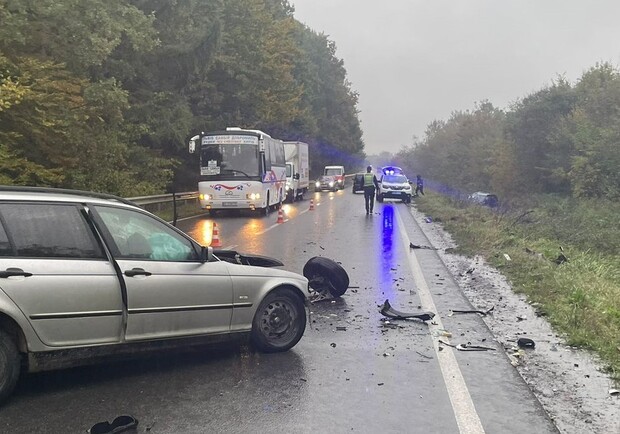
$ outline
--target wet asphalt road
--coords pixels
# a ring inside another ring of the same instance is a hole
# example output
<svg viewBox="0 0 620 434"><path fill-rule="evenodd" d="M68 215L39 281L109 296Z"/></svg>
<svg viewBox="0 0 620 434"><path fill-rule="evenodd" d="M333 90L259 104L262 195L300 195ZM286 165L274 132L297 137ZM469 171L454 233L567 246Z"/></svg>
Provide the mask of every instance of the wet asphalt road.
<svg viewBox="0 0 620 434"><path fill-rule="evenodd" d="M449 316L450 310L471 308L433 249L409 249L409 242L426 247L430 244L404 204L395 202L377 203L371 216L365 215L362 196L347 189L336 193L314 193L301 202L285 206L285 224L276 224L277 212L265 217L227 213L179 222L178 226L203 243L210 242L212 222L217 221L222 245L242 251L273 256L283 261L287 270L301 272L306 261L313 256L324 256L341 263L349 274L351 287L341 299L313 304L307 330L299 344L286 354L255 354L238 345L197 349L185 353L157 354L132 361L23 376L12 399L0 409L0 433L84 433L92 424L129 413L139 420L138 432L163 433L347 432L494 433L556 433L554 426L477 314ZM384 323L378 308L387 298L398 311L432 310L438 314L433 325L413 320ZM439 339L454 345L462 343L492 347L495 351L463 352L438 343ZM445 328L453 337L438 336ZM316 208L309 212L310 196Z"/></svg>

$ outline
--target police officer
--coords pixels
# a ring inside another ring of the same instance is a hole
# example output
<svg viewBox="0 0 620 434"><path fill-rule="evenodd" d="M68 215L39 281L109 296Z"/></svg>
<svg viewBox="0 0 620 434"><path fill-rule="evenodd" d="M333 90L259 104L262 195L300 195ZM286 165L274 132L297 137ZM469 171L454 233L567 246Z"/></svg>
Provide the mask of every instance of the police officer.
<svg viewBox="0 0 620 434"><path fill-rule="evenodd" d="M367 173L364 174L363 183L364 196L365 204L366 214L369 214L373 212L374 201L375 193L375 188L378 188L378 183L377 179L373 173L372 175L372 166L369 165L367 168Z"/></svg>

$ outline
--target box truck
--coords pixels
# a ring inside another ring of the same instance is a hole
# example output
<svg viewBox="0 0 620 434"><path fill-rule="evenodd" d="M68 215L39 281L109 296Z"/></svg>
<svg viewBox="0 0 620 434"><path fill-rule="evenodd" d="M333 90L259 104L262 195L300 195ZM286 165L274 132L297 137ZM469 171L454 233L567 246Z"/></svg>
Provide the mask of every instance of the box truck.
<svg viewBox="0 0 620 434"><path fill-rule="evenodd" d="M292 202L298 199L303 199L304 194L308 191L309 185L309 164L308 145L305 143L297 141L293 142L284 142L284 146L286 165L286 201Z"/></svg>

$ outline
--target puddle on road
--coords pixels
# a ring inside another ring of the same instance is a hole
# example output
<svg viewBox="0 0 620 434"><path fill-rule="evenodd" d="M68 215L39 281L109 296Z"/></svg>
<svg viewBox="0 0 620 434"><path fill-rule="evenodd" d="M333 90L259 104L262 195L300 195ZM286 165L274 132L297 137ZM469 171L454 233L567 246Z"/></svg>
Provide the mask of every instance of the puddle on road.
<svg viewBox="0 0 620 434"><path fill-rule="evenodd" d="M602 365L588 352L568 347L559 335L555 333L545 319L537 316L535 308L528 303L525 296L513 293L509 284L499 272L485 263L482 258L471 258L445 253L445 249L457 247L449 234L445 233L439 225L425 223L425 216L412 207L411 212L422 230L438 253L465 295L476 308L485 309L494 305L493 315L487 315L483 319L499 342L506 348L507 354L511 355L520 337L526 337L535 340L535 349L522 350L516 368L525 380L562 433L620 433L620 399L616 396L611 397L608 391L614 387L610 377L600 371Z"/></svg>

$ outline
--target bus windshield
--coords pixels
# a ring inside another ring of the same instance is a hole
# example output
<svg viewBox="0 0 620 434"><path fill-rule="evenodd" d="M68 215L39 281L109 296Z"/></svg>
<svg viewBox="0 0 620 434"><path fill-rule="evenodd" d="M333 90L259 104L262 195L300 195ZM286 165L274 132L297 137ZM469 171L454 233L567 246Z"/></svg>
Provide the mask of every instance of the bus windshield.
<svg viewBox="0 0 620 434"><path fill-rule="evenodd" d="M210 179L238 179L258 178L260 174L259 171L259 158L258 145L244 144L208 144L201 147L201 175L206 176Z"/></svg>

